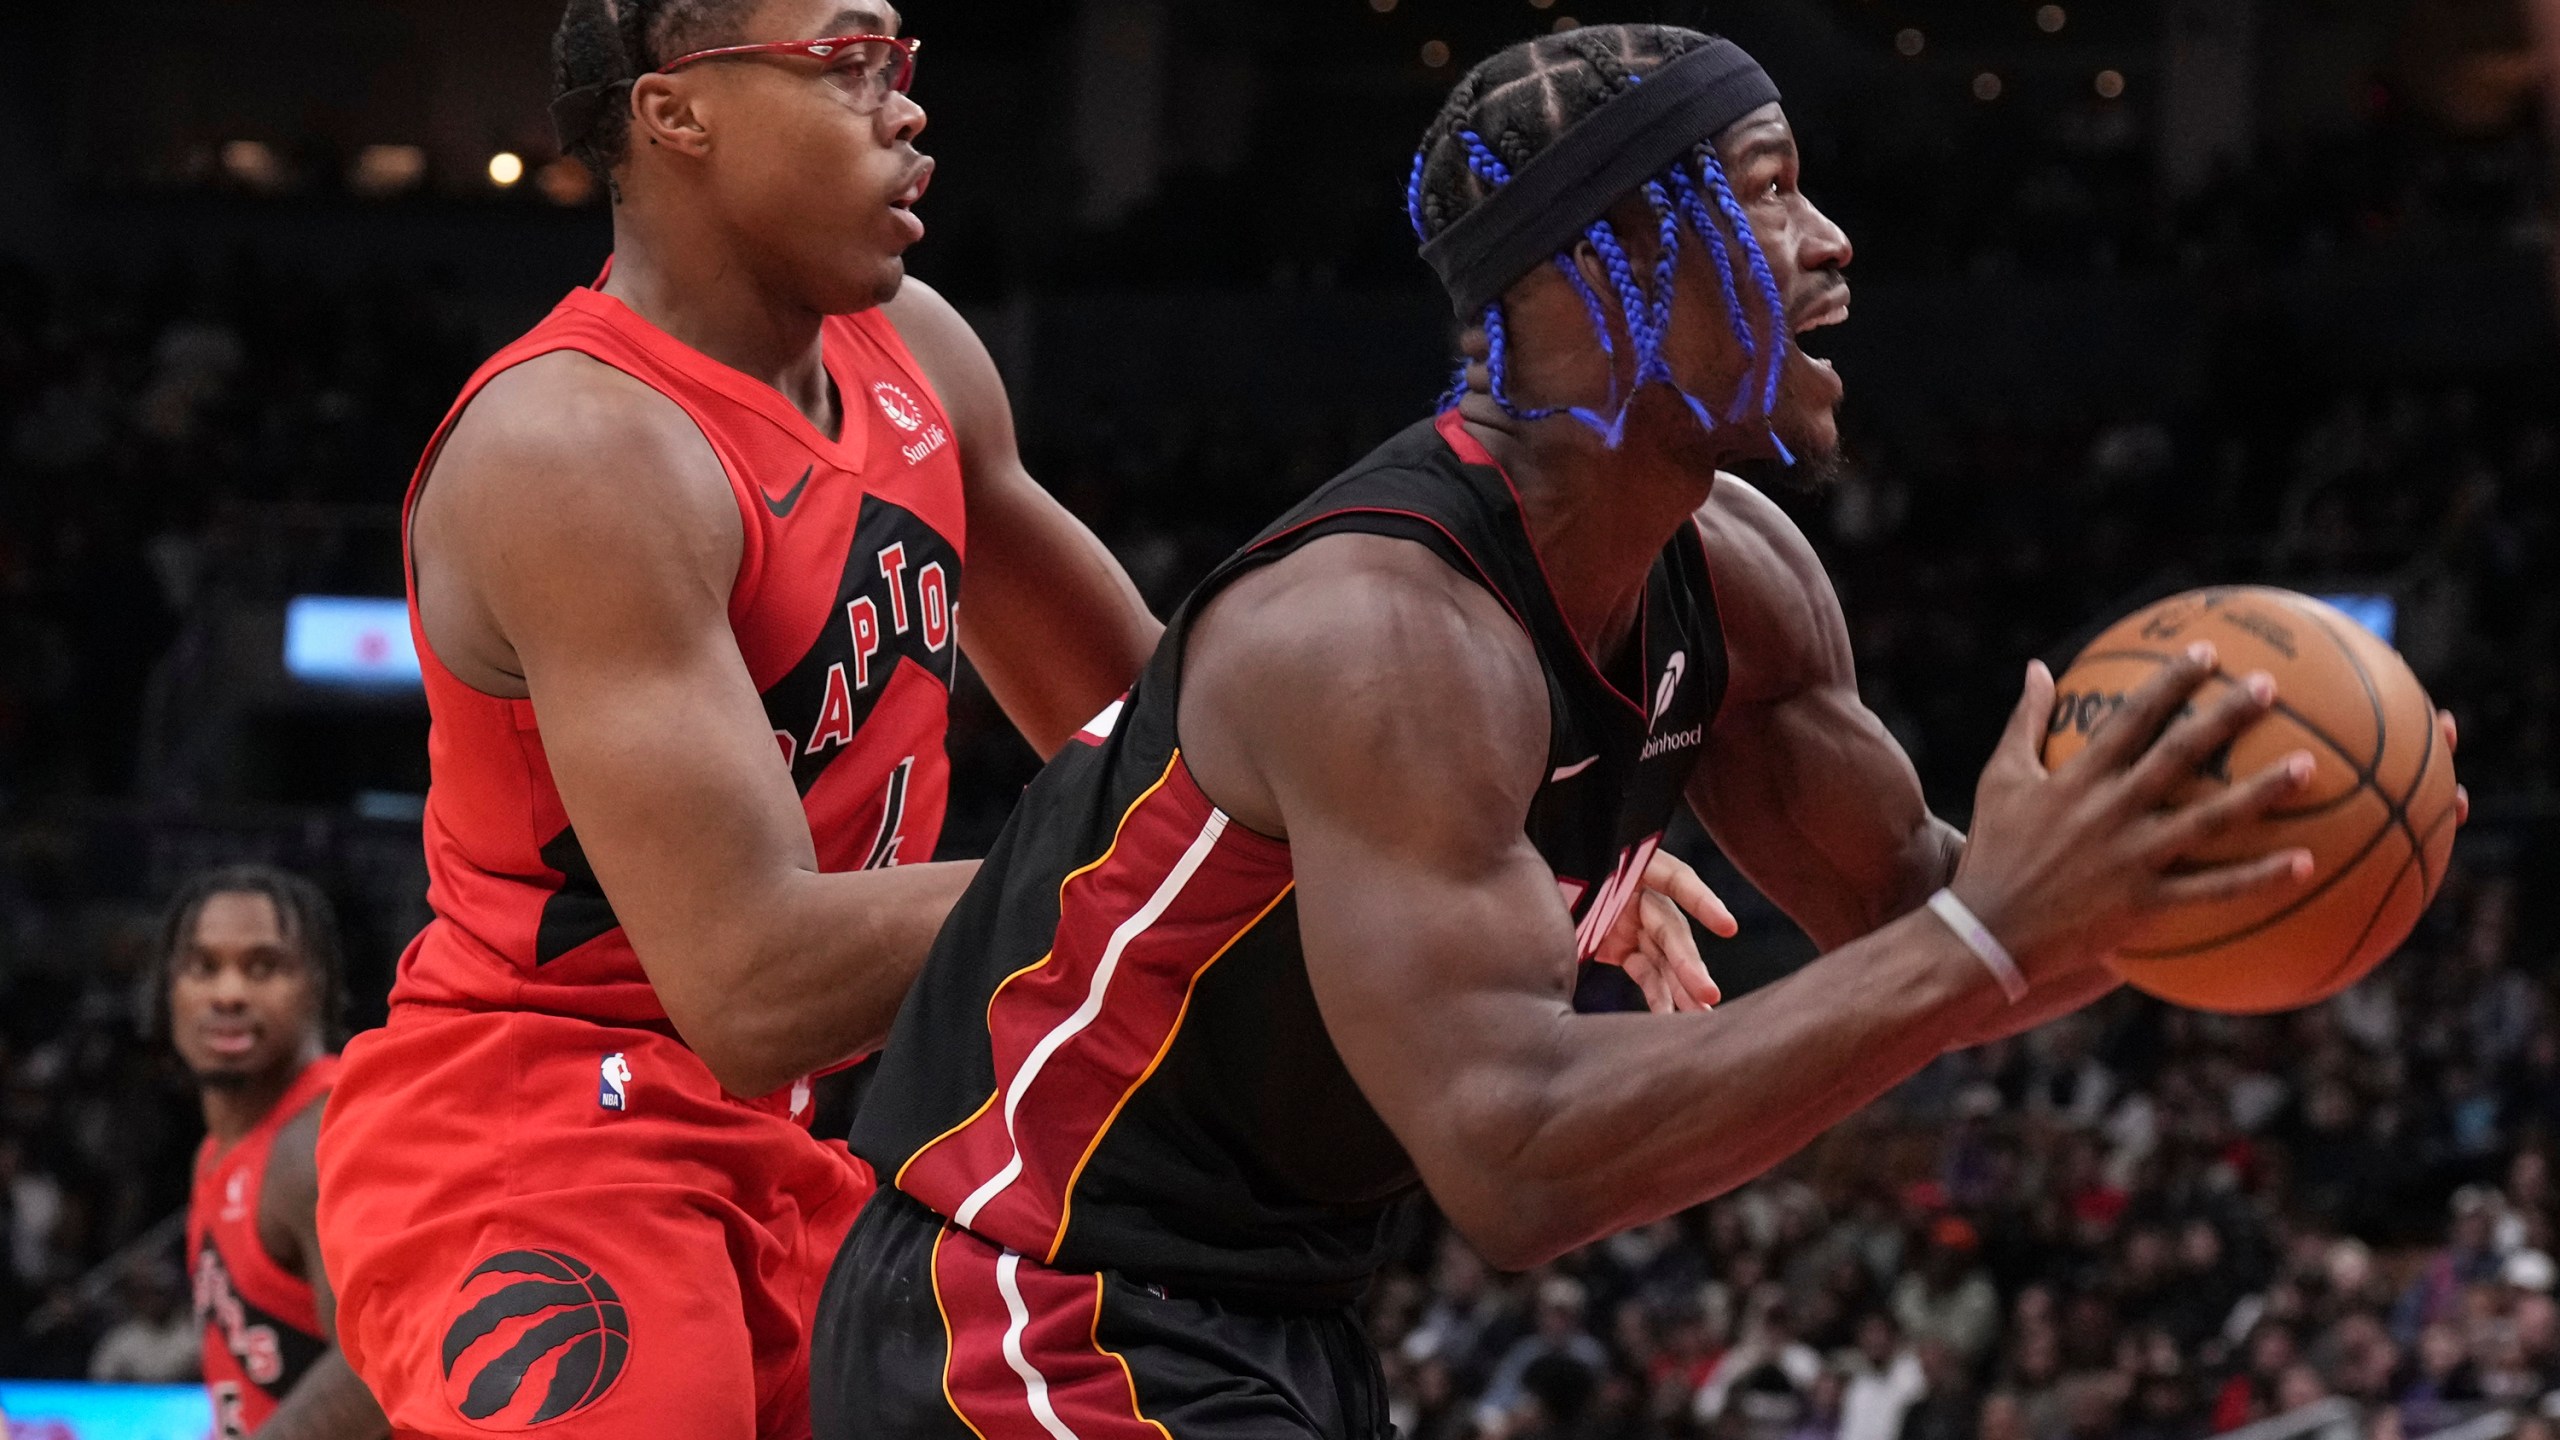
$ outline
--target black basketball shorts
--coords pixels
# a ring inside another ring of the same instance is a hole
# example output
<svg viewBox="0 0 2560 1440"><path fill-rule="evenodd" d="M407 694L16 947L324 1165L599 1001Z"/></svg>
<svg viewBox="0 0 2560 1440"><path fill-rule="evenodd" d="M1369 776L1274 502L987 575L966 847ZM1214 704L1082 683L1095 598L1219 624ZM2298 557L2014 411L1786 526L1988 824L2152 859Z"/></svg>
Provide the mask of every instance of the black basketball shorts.
<svg viewBox="0 0 2560 1440"><path fill-rule="evenodd" d="M826 1281L810 1355L816 1440L1388 1440L1392 1433L1377 1359L1348 1308L1314 1312L1245 1310L1208 1300L1172 1296L1123 1276L1055 1270L959 1229L905 1194L883 1187L857 1220Z"/></svg>

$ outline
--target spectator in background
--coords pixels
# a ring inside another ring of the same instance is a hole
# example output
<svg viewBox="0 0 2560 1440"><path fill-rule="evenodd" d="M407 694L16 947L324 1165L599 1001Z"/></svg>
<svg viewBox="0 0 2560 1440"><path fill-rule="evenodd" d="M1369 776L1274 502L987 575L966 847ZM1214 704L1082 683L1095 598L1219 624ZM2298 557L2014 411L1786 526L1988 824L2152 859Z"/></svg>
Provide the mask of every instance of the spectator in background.
<svg viewBox="0 0 2560 1440"><path fill-rule="evenodd" d="M0 1239L5 1239L9 1287L23 1294L39 1294L56 1275L55 1234L64 1214L64 1192L53 1176L30 1164L19 1139L0 1132Z"/></svg>
<svg viewBox="0 0 2560 1440"><path fill-rule="evenodd" d="M1533 1332L1520 1338L1504 1353L1485 1388L1481 1420L1487 1431L1499 1431L1523 1398L1531 1369L1542 1362L1557 1361L1584 1371L1588 1382L1578 1391L1561 1379L1550 1379L1550 1388L1563 1386L1545 1399L1573 1398L1572 1414L1577 1418L1601 1372L1610 1364L1607 1350L1586 1328L1587 1293L1582 1283L1561 1275L1548 1277L1538 1286ZM1558 1406L1550 1403L1544 1413L1550 1423L1560 1423ZM1552 1364L1543 1373L1553 1376L1559 1373Z"/></svg>
<svg viewBox="0 0 2560 1440"><path fill-rule="evenodd" d="M1918 1403L1910 1408L1899 1433L1899 1440L1972 1440L1979 1428L1979 1407L1969 1365L1959 1351L1944 1341L1933 1337L1918 1340L1915 1345L1921 1369L1924 1392Z"/></svg>
<svg viewBox="0 0 2560 1440"><path fill-rule="evenodd" d="M2431 1256L2403 1292L2392 1313L2392 1336L2404 1345L2413 1343L2428 1325L2454 1318L2466 1287L2497 1277L2501 1262L2491 1243L2500 1207L2494 1192L2480 1186L2466 1185L2453 1193L2447 1243Z"/></svg>
<svg viewBox="0 0 2560 1440"><path fill-rule="evenodd" d="M1431 1300L1414 1326L1405 1336L1400 1347L1403 1358L1413 1364L1436 1363L1460 1390L1471 1393L1481 1392L1495 1360L1521 1325L1504 1292L1489 1284L1486 1265L1458 1234L1450 1230L1440 1240L1432 1273Z"/></svg>
<svg viewBox="0 0 2560 1440"><path fill-rule="evenodd" d="M182 1293L176 1278L157 1258L141 1257L128 1264L118 1279L118 1294L126 1316L104 1334L91 1356L87 1375L92 1381L158 1384L190 1383L200 1378L202 1327L181 1303Z"/></svg>
<svg viewBox="0 0 2560 1440"><path fill-rule="evenodd" d="M1980 1240L1976 1228L1961 1216L1949 1215L1938 1218L1928 1230L1928 1244L1917 1271L1903 1278L1892 1294L1892 1314L1904 1332L1916 1340L1935 1340L1945 1345L1957 1359L1968 1365L1986 1353L1997 1333L2002 1306L1996 1289L1977 1261Z"/></svg>
<svg viewBox="0 0 2560 1440"><path fill-rule="evenodd" d="M1848 1375L1840 1403L1839 1440L1898 1440L1906 1413L1925 1395L1927 1387L1918 1355L1905 1344L1891 1315L1872 1311L1858 1322L1856 1350L1838 1367Z"/></svg>
<svg viewBox="0 0 2560 1440"><path fill-rule="evenodd" d="M1801 1420L1805 1401L1824 1368L1820 1355L1797 1338L1781 1291L1766 1286L1748 1297L1741 1340L1726 1352L1694 1397L1692 1417L1721 1434L1780 1435Z"/></svg>

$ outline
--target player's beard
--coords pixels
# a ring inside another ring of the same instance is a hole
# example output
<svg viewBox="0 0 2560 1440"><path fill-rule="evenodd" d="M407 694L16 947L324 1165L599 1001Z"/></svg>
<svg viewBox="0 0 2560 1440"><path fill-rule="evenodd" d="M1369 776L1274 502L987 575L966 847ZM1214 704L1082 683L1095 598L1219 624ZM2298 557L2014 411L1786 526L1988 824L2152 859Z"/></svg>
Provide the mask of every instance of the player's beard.
<svg viewBox="0 0 2560 1440"><path fill-rule="evenodd" d="M1827 451L1801 456L1795 465L1786 469L1785 487L1798 494L1812 496L1827 495L1858 469L1842 446Z"/></svg>

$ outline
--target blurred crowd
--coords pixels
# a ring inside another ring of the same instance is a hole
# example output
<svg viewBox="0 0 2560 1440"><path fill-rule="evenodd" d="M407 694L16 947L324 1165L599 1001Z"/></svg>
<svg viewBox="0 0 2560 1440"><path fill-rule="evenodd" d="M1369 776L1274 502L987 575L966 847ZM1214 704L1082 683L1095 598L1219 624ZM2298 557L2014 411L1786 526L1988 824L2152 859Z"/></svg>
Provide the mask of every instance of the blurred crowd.
<svg viewBox="0 0 2560 1440"><path fill-rule="evenodd" d="M2290 1016L2245 1019L2180 1012L2127 993L2023 1039L1946 1057L1771 1176L1704 1207L1646 1226L1523 1277L1494 1277L1454 1235L1427 1236L1369 1300L1369 1325L1389 1357L1404 1433L1414 1438L1712 1436L1740 1440L2186 1440L2342 1396L2358 1405L2379 1437L2425 1434L2498 1405L2531 1410L2560 1383L2560 1305L2555 1302L2553 1137L2560 1134L2560 1017L2546 984L2552 957L2516 947L2517 882L2471 876L2455 882L2401 956L2336 1002Z"/></svg>
<svg viewBox="0 0 2560 1440"><path fill-rule="evenodd" d="M419 448L480 353L449 289L430 277L384 273L337 286L261 264L245 251L207 266L173 257L157 273L104 272L67 277L0 259L0 809L67 796L125 793L149 674L183 616L233 573L224 556L279 507L382 506L395 500ZM367 573L398 586L397 552L386 552Z"/></svg>

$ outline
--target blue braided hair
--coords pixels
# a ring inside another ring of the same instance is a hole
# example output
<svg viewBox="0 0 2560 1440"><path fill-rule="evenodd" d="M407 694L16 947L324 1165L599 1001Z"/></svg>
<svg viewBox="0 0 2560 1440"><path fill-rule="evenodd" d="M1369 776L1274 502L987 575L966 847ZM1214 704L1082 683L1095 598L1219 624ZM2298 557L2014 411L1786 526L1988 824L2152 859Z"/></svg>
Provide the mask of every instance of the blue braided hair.
<svg viewBox="0 0 2560 1440"><path fill-rule="evenodd" d="M1753 420L1764 426L1775 407L1786 347L1785 308L1766 259L1710 145L1701 144L1693 159L1676 164L1639 187L1653 218L1656 253L1648 276L1640 277L1615 228L1605 219L1594 221L1582 234L1602 263L1631 351L1634 379L1621 395L1613 363L1609 396L1602 406L1520 407L1509 395L1509 339L1499 299L1479 316L1488 343L1487 370L1491 399L1523 421L1567 414L1617 446L1636 391L1658 382L1678 393L1702 428ZM1708 41L1697 32L1660 26L1592 26L1516 45L1476 67L1454 89L1417 152L1406 188L1407 212L1418 239L1428 240L1512 178L1512 173L1571 125L1644 79L1644 72ZM1745 374L1723 415L1677 385L1664 352L1672 310L1676 266L1684 230L1698 237L1717 275L1726 318L1744 357ZM1616 360L1613 325L1597 292L1566 251L1553 260L1581 299L1603 353ZM1763 347L1756 332L1755 309L1773 340ZM1750 293L1736 284L1736 245ZM1464 380L1442 402L1444 409L1457 403Z"/></svg>

